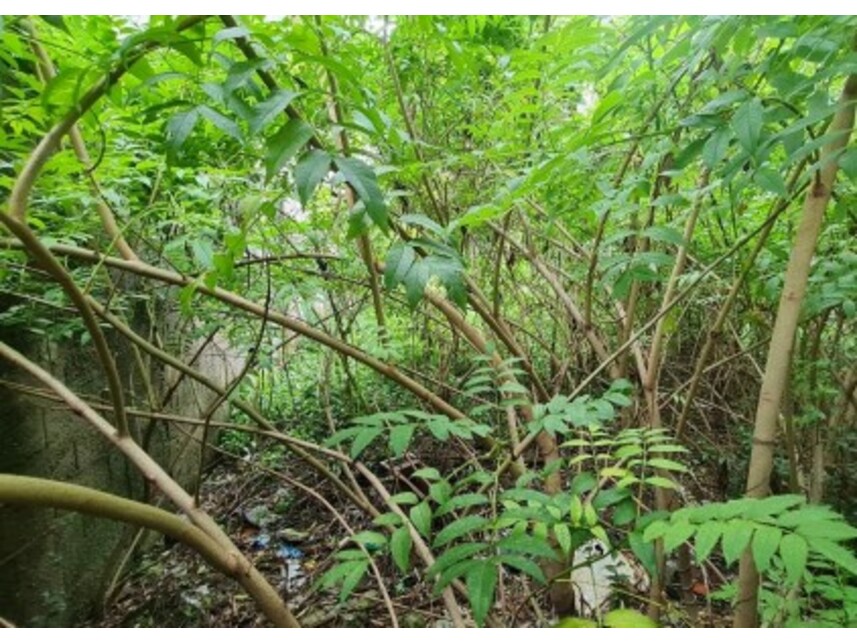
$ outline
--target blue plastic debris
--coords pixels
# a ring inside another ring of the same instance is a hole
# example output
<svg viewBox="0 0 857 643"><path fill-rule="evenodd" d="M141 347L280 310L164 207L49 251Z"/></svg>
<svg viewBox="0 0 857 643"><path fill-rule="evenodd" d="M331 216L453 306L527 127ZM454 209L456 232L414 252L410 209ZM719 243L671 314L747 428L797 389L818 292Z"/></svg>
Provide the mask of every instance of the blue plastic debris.
<svg viewBox="0 0 857 643"><path fill-rule="evenodd" d="M277 556L282 559L286 560L303 558L305 554L299 549L290 545L281 545L277 550Z"/></svg>
<svg viewBox="0 0 857 643"><path fill-rule="evenodd" d="M271 536L267 533L261 532L252 539L251 544L252 548L258 550L267 548L271 540Z"/></svg>

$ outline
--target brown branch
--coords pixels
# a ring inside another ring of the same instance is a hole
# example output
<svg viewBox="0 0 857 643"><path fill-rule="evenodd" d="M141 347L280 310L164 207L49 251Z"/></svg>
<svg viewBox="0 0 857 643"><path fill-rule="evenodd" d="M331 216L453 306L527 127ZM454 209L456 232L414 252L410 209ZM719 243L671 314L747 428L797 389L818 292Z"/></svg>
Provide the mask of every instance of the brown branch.
<svg viewBox="0 0 857 643"><path fill-rule="evenodd" d="M806 194L802 214L788 262L773 331L757 407L746 490L747 496L758 498L769 495L778 417L790 371L789 367L802 303L808 284L810 268L838 169L838 155L846 148L854 126L857 91L857 73L848 76L839 101L839 107L826 132L834 136L822 149L818 169ZM758 624L758 596L759 576L749 548L740 559L738 597L734 623L736 627L752 627Z"/></svg>
<svg viewBox="0 0 857 643"><path fill-rule="evenodd" d="M123 389L121 381L112 352L92 310L89 305L85 296L71 276L48 249L25 223L0 211L0 221L19 239L22 246L59 284L77 308L91 337L106 378L115 416L115 421L120 434L127 435L129 430L126 416Z"/></svg>
<svg viewBox="0 0 857 643"><path fill-rule="evenodd" d="M303 322L276 311L270 311L267 316L275 324L311 339L333 350L346 355L365 365L406 389L441 413L453 419L465 419L465 414L393 366L373 357L356 347L333 337ZM210 288L202 284L197 284L189 277L144 263L127 261L113 257L107 257L95 251L61 244L51 244L50 248L55 253L92 263L101 262L106 265L180 287L196 285L196 292L210 296L233 307L260 317L265 314L262 305L250 301L233 292L218 287ZM19 249L25 247L18 240L0 239L0 247Z"/></svg>
<svg viewBox="0 0 857 643"><path fill-rule="evenodd" d="M807 161L803 160L794 170L787 185L789 198L778 197L771 206L766 224L762 229L757 240L746 261L742 270L734 280L726 298L719 308L714 322L707 332L705 341L696 362L688 393L675 429L676 438L680 438L683 434L705 367L719 335L746 279L754 267L756 259L762 250L775 223L779 216L788 206L800 191L795 189L801 173Z"/></svg>
<svg viewBox="0 0 857 643"><path fill-rule="evenodd" d="M235 554L237 550L225 548L216 540L200 528L167 511L111 494L68 483L23 476L0 474L0 504L49 507L77 512L123 522L158 531L192 548L216 569L240 583L267 617L278 627L300 627L298 622L274 590L254 568L244 569Z"/></svg>

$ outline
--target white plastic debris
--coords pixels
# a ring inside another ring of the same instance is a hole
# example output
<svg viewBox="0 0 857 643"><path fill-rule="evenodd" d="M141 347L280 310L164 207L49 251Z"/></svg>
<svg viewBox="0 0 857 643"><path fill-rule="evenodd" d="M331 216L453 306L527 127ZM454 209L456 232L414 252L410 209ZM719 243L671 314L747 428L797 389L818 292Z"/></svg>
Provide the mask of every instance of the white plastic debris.
<svg viewBox="0 0 857 643"><path fill-rule="evenodd" d="M648 590L649 584L648 574L636 561L623 553L615 550L607 543L599 539L593 539L583 544L575 550L573 560L574 569L571 578L575 593L575 607L579 616L588 617L597 616L610 609L614 596L614 585L619 584L632 588L636 592L642 593Z"/></svg>

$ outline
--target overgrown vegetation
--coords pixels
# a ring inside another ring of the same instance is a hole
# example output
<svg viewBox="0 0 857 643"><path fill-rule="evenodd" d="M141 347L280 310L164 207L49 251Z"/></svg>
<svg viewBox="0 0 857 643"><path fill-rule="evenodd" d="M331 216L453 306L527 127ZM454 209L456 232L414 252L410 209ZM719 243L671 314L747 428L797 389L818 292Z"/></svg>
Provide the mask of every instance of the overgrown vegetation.
<svg viewBox="0 0 857 643"><path fill-rule="evenodd" d="M188 346L220 334L245 364L233 382L217 390L218 406L231 402L232 420L220 434L218 452L259 467L331 512L346 539L317 574L311 592L334 590L342 602L370 583L378 584L392 625L400 622L403 581L425 583L452 625L513 625L525 609L537 625L636 627L693 621L700 600L735 626L857 625L855 459L857 419L857 150L848 144L857 100L857 21L851 17L284 17L153 17L143 24L120 17L5 17L0 24L0 303L0 323L50 342L92 343L99 357L111 410L96 410L4 343L0 356L28 372L106 435L194 523L185 541L240 582L274 624L297 625L289 607L211 518L152 461L127 427L128 408L105 336L122 336L146 356L196 379L195 365L177 363ZM646 571L598 604L585 604L575 571L620 556ZM157 528L167 518L115 501L83 510ZM50 504L19 478L0 475L0 503ZM180 337L139 336L127 320L144 315L155 328L176 311L181 317ZM163 391L152 389L132 410L157 414ZM182 418L158 420L180 431Z"/></svg>

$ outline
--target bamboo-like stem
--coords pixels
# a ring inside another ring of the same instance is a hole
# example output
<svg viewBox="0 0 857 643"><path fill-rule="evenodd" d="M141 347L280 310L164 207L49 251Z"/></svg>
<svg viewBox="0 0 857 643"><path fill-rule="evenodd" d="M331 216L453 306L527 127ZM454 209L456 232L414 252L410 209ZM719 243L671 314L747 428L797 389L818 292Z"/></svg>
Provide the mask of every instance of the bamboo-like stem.
<svg viewBox="0 0 857 643"><path fill-rule="evenodd" d="M778 217L786 209L798 192L795 189L802 170L805 166L806 159L796 167L787 184L787 190L791 196L787 198L778 197L771 206L767 219L767 223L759 235L757 240L746 261L742 270L734 280L727 296L719 308L714 322L707 331L705 341L697 359L684 404L675 428L676 437L680 439L683 434L703 374L710 354L714 347L718 335L722 329L745 281L752 269L759 254L763 248Z"/></svg>
<svg viewBox="0 0 857 643"><path fill-rule="evenodd" d="M807 289L810 267L838 169L838 156L847 145L854 125L857 96L857 73L848 76L839 101L839 107L826 131L834 137L822 148L818 169L806 194L802 214L788 262L758 401L746 490L747 497L761 498L769 495L778 417L785 389L788 383L789 368L802 303ZM739 573L738 596L734 622L736 627L752 627L758 625L758 595L759 577L749 548L741 558Z"/></svg>
<svg viewBox="0 0 857 643"><path fill-rule="evenodd" d="M105 376L115 416L115 422L120 435L128 435L129 428L125 412L125 406L122 382L111 350L93 311L86 298L69 273L26 224L0 210L0 220L20 241L23 247L58 283L78 310L90 335Z"/></svg>
<svg viewBox="0 0 857 643"><path fill-rule="evenodd" d="M573 398L582 393L593 381L642 336L652 328L659 320L687 298L705 278L759 234L776 216L772 215L759 226L736 242L731 248L702 270L695 280L690 283L677 293L668 306L664 307L630 337L586 376L568 396ZM532 443L535 438L533 433L521 440L518 450L512 455L516 457L525 451ZM498 469L498 475L506 472L513 461L506 459Z"/></svg>
<svg viewBox="0 0 857 643"><path fill-rule="evenodd" d="M350 357L400 385L441 413L453 419L465 419L465 414L402 372L394 366L372 356L357 347L337 339L302 321L276 311L269 311L267 318L278 325ZM234 292L217 287L211 288L202 284L197 284L189 277L142 262L131 262L113 257L107 257L91 250L60 244L50 244L50 250L55 253L94 263L100 262L107 266L120 269L169 284L184 287L192 284L196 286L196 292L210 296L226 304L259 317L265 315L264 307L241 296ZM11 248L24 248L18 240L0 239L0 247Z"/></svg>
<svg viewBox="0 0 857 643"><path fill-rule="evenodd" d="M650 428L657 428L661 427L660 407L658 403L658 391L662 364L665 351L664 341L666 315L661 315L655 326L648 355L648 368L642 382L648 409ZM682 240L662 298L661 309L670 306L686 263L687 256L709 181L710 171L706 168L700 177L694 205L686 222ZM658 539L655 544L655 552L657 571L651 581L649 597L648 616L654 620L659 620L663 590L665 586L665 559L662 540ZM676 495L669 490L657 487L655 495L657 510L664 511L669 509ZM667 478L671 477L669 471L659 470L658 474ZM682 557L689 559L689 553L686 549ZM687 584L687 578L682 578L682 585ZM689 564L683 571L687 573L689 569Z"/></svg>
<svg viewBox="0 0 857 643"><path fill-rule="evenodd" d="M366 511L371 511L327 466L309 453L307 449L313 450L327 457L346 462L351 461L337 451L318 446L283 433L272 424L253 406L237 398L231 402L261 427L256 433L278 441L326 478L358 507ZM207 387L221 397L227 393L227 389L206 377L177 358L155 346L136 333L120 320L93 301L93 305L98 313L118 331L136 345L157 359Z"/></svg>
<svg viewBox="0 0 857 643"><path fill-rule="evenodd" d="M31 153L17 177L12 189L8 204L8 213L0 211L0 222L22 241L28 251L58 282L80 312L97 352L106 377L116 417L115 421L121 435L127 435L128 427L120 378L110 350L94 315L85 302L83 295L70 276L26 224L26 211L30 193L43 167L59 147L60 141L69 133L76 123L124 74L136 62L161 44L153 41L141 44L138 51L128 56L121 66L115 67L89 90L81 99L40 141ZM193 16L182 19L176 26L176 31L181 32L204 20L206 16Z"/></svg>
<svg viewBox="0 0 857 643"><path fill-rule="evenodd" d="M123 522L158 531L192 548L216 569L240 583L267 617L278 627L300 627L298 622L276 592L252 566L245 567L234 549L226 548L202 529L165 510L107 493L68 483L23 476L0 474L0 504L48 507L72 511Z"/></svg>

